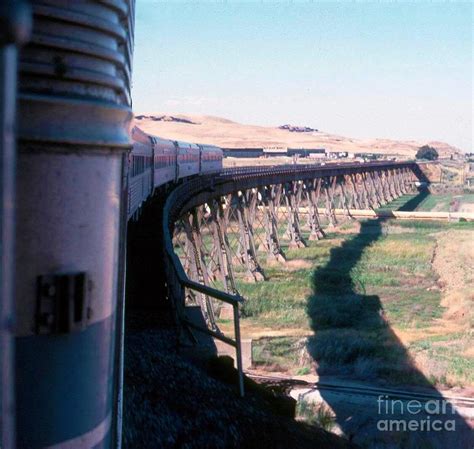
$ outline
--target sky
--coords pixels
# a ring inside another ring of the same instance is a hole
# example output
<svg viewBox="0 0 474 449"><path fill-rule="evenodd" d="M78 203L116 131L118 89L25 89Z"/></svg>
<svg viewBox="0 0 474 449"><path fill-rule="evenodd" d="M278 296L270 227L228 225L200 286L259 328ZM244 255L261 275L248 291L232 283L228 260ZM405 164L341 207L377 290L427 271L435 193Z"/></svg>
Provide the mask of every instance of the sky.
<svg viewBox="0 0 474 449"><path fill-rule="evenodd" d="M322 131L358 138L387 138L424 141L445 141L466 151L473 151L473 28L473 2L330 2L308 1L173 1L137 0L132 97L135 114L155 112L214 115L249 124L272 126L289 124L314 127Z"/></svg>

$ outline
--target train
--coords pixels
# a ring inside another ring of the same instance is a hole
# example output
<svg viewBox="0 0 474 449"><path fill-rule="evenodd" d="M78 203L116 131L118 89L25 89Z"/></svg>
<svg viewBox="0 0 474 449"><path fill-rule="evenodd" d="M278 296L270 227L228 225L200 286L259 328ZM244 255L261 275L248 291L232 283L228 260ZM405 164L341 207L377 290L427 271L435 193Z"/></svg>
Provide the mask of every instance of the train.
<svg viewBox="0 0 474 449"><path fill-rule="evenodd" d="M133 219L138 217L142 206L147 199L154 194L157 189L161 189L180 182L187 178L221 172L223 164L223 150L217 146L164 139L147 133L135 125L130 132L133 146L128 158L128 218Z"/></svg>

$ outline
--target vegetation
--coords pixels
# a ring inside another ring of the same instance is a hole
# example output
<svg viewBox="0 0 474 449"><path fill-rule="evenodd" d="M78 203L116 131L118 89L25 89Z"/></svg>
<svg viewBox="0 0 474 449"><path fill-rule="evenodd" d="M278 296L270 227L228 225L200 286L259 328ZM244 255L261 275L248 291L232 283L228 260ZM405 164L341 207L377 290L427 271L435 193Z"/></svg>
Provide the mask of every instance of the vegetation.
<svg viewBox="0 0 474 449"><path fill-rule="evenodd" d="M465 355L472 347L472 335L463 332L461 333L452 333L445 335L438 335L428 337L412 342L409 347L410 351L424 364L431 382L435 384L445 384L449 385L458 383L467 384L474 384L474 358Z"/></svg>
<svg viewBox="0 0 474 449"><path fill-rule="evenodd" d="M386 205L378 210L404 210L431 211L454 212L460 209L465 204L474 204L474 194L472 193L457 194L453 193L439 194L428 194L420 196L420 194L412 194L404 195Z"/></svg>
<svg viewBox="0 0 474 449"><path fill-rule="evenodd" d="M420 147L417 152L416 155L416 159L435 160L437 160L439 156L437 151L435 148L428 145L423 145L425 146Z"/></svg>
<svg viewBox="0 0 474 449"><path fill-rule="evenodd" d="M472 338L448 330L444 335L447 346L461 351L443 349L443 345L428 341L423 343L439 324L445 310L441 303L441 291L436 285L437 275L431 263L436 246L438 234L450 230L474 231L474 223L456 223L382 220L368 220L361 223L353 222L344 226L343 233L330 233L321 241L311 242L307 248L286 251L289 260L285 265L263 264L270 281L253 284L239 281L239 289L247 300L242 310L242 326L254 332L254 363L269 370L286 371L296 374L315 372L321 377L350 374L360 379L375 378L389 382L428 385L435 383L463 384L472 382L472 360L462 355ZM284 337L255 338L264 329L279 330ZM406 198L397 205L401 207L411 198Z"/></svg>
<svg viewBox="0 0 474 449"><path fill-rule="evenodd" d="M320 427L327 431L331 431L335 424L335 418L334 414L326 404L322 403L314 403L303 399L298 402L296 413L298 418L304 420L310 424L319 426Z"/></svg>

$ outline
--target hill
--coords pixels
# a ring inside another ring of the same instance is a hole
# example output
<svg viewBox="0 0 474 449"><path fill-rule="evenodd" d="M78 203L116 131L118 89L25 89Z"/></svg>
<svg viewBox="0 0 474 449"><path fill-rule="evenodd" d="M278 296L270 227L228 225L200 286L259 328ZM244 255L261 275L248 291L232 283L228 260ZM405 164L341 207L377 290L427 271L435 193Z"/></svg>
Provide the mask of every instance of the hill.
<svg viewBox="0 0 474 449"><path fill-rule="evenodd" d="M427 144L436 148L441 157L448 157L453 154L460 154L461 150L444 142L430 141L404 141L374 138L365 140L331 134L321 131L313 131L309 128L303 126L285 125L278 127L270 127L242 124L227 119L211 116L187 115L146 114L136 116L136 124L145 131L154 135L175 140L183 140L192 142L212 144L227 148L243 148L269 146L286 146L294 148L325 148L329 151L341 151L386 154L413 157L420 146Z"/></svg>

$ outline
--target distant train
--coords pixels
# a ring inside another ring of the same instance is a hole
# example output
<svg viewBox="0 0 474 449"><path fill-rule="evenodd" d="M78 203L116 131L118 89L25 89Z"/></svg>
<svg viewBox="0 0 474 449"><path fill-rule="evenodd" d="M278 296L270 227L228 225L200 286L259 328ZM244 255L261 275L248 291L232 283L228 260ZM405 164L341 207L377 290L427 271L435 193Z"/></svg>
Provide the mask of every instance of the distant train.
<svg viewBox="0 0 474 449"><path fill-rule="evenodd" d="M136 126L132 130L133 148L129 156L128 185L128 218L133 217L139 210L144 201L158 188L165 186L171 183L176 183L184 178L218 172L222 169L223 153L221 148L210 145L204 145L163 139L146 133Z"/></svg>

